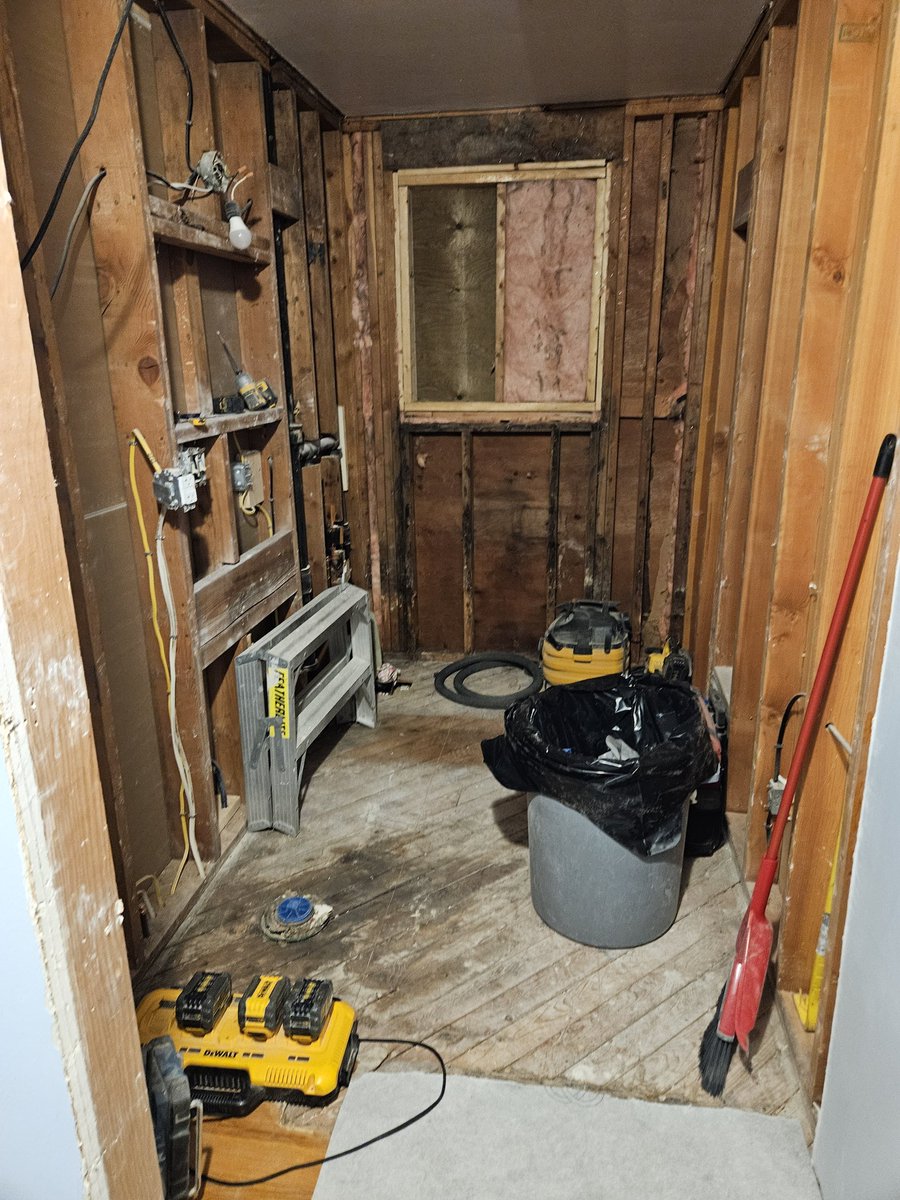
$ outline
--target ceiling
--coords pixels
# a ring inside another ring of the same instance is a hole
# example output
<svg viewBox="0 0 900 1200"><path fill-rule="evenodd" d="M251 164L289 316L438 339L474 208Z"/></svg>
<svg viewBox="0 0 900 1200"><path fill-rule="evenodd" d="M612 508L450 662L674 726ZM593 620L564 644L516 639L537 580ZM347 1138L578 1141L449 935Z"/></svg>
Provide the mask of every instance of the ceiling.
<svg viewBox="0 0 900 1200"><path fill-rule="evenodd" d="M659 95L702 94L720 90L767 0L255 0L230 0L231 7L347 116L609 101Z"/></svg>

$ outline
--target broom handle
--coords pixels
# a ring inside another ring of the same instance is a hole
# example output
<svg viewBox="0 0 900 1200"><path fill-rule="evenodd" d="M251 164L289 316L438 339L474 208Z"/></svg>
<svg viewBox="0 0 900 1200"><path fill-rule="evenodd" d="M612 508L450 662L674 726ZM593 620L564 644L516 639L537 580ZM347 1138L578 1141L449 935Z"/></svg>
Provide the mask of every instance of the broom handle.
<svg viewBox="0 0 900 1200"><path fill-rule="evenodd" d="M880 448L868 494L809 697L795 749L788 772L779 810L751 897L750 909L763 918L777 868L783 836L799 781L809 759L813 740L819 723L838 652L862 569L883 494L890 474L897 438L891 433L885 437Z"/></svg>

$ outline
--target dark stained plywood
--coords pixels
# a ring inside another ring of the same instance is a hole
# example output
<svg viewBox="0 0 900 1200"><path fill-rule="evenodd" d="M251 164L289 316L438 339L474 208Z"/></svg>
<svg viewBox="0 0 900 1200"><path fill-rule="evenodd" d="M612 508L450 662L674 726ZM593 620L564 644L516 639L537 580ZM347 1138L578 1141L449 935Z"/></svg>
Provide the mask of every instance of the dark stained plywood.
<svg viewBox="0 0 900 1200"><path fill-rule="evenodd" d="M697 239L703 177L704 124L699 116L680 117L675 122L669 190L669 201L656 383L655 416L664 418L681 406L686 396L696 276Z"/></svg>
<svg viewBox="0 0 900 1200"><path fill-rule="evenodd" d="M541 402L547 404L586 402L597 188L593 179L569 179L512 183L506 188L506 231L503 401L509 403Z"/></svg>
<svg viewBox="0 0 900 1200"><path fill-rule="evenodd" d="M620 420L618 446L618 480L613 536L612 584L609 598L619 603L626 612L630 609L634 568L635 540L635 529L638 494L637 481L640 452L641 426L640 420L633 418ZM628 614L635 617L640 614Z"/></svg>
<svg viewBox="0 0 900 1200"><path fill-rule="evenodd" d="M546 625L546 583L550 469L550 436L530 434L478 434L473 437L473 480L475 649L515 649L532 652Z"/></svg>
<svg viewBox="0 0 900 1200"><path fill-rule="evenodd" d="M652 469L650 489L649 520L644 587L644 610L646 614L642 640L644 647L660 645L667 634L671 609L678 487L680 476L683 425L681 421L656 419L654 424Z"/></svg>
<svg viewBox="0 0 900 1200"><path fill-rule="evenodd" d="M416 397L419 402L491 402L494 398L494 381L496 261L496 189L492 186L448 185L410 188L412 294Z"/></svg>
<svg viewBox="0 0 900 1200"><path fill-rule="evenodd" d="M560 434L559 495L557 529L557 559L558 563L557 604L584 596L586 520L590 505L589 493L591 478L591 436L587 434Z"/></svg>
<svg viewBox="0 0 900 1200"><path fill-rule="evenodd" d="M620 158L622 149L624 107L564 112L475 113L385 121L381 126L385 169L390 170L459 166L478 166L493 163L558 162Z"/></svg>
<svg viewBox="0 0 900 1200"><path fill-rule="evenodd" d="M417 436L413 440L413 490L414 494L416 583L418 606L418 645L422 650L461 652L463 645L463 578L461 440L457 434Z"/></svg>
<svg viewBox="0 0 900 1200"><path fill-rule="evenodd" d="M662 119L639 119L635 124L624 330L623 367L620 413L621 417L636 417L642 413L651 305L657 218Z"/></svg>

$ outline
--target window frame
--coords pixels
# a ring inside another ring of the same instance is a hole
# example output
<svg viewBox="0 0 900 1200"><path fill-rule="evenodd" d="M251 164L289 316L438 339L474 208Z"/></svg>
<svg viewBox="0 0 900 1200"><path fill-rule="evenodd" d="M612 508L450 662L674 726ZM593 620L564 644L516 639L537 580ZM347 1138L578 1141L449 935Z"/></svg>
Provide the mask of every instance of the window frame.
<svg viewBox="0 0 900 1200"><path fill-rule="evenodd" d="M500 164L495 166L406 169L394 173L396 304L400 414L403 421L409 423L454 417L459 420L507 422L510 417L540 419L558 415L577 424L579 417L586 425L596 420L601 412L601 388L607 304L610 178L608 160L588 160L553 163ZM505 311L505 211L506 185L512 183L570 179L595 180L596 201L585 400L563 403L503 401L503 354ZM410 251L410 189L430 186L495 184L497 190L494 399L486 403L479 401L419 401L416 396L413 302L414 287Z"/></svg>

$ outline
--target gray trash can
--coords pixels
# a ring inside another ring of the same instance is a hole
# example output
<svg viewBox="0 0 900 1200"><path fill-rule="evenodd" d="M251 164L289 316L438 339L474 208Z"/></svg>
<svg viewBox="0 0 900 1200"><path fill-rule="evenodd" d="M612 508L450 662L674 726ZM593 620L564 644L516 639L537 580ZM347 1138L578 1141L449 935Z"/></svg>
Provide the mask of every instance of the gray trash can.
<svg viewBox="0 0 900 1200"><path fill-rule="evenodd" d="M678 910L690 793L685 798L681 839L672 849L646 859L621 846L582 814L544 794L532 794L528 804L528 835L532 902L538 914L552 929L578 942L609 949L639 946L658 938L673 924Z"/></svg>

